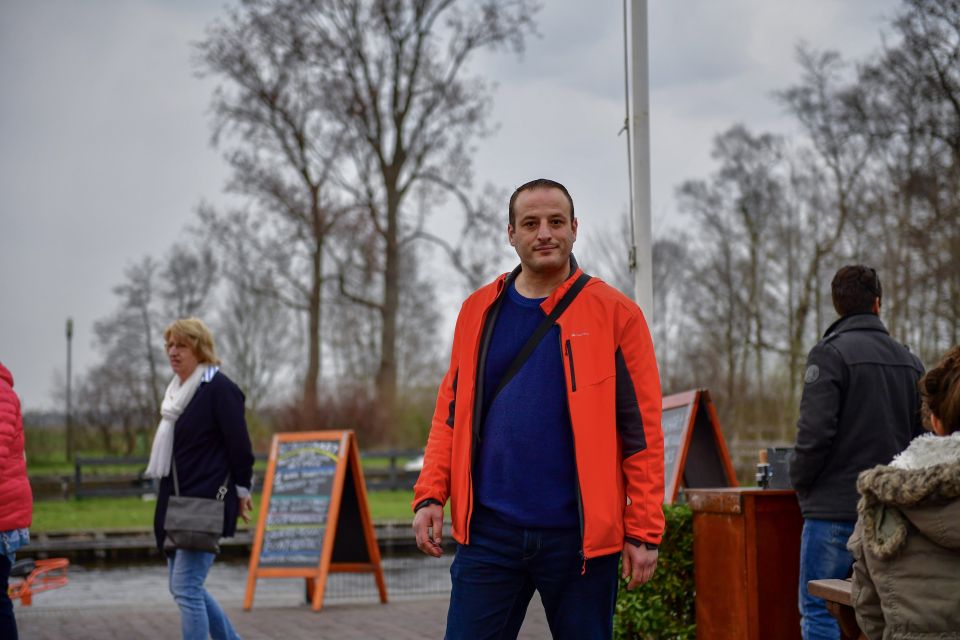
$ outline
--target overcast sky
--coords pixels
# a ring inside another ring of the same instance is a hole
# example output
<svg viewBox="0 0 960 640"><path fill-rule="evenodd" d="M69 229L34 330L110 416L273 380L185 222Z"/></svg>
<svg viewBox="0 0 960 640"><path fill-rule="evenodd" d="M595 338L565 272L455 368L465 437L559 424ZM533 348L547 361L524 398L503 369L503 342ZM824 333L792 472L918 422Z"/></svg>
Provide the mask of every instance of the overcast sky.
<svg viewBox="0 0 960 640"><path fill-rule="evenodd" d="M53 408L54 377L65 370L64 323L74 317L74 373L80 373L96 362L91 326L116 307L111 289L122 280L123 268L149 254L159 258L195 219L195 208L202 199L217 203L228 171L210 142L208 103L215 82L196 78L191 67L191 45L224 6L220 0L4 0L0 5L0 360L13 372L25 409ZM710 156L711 138L737 121L756 131L790 132L793 124L770 95L799 78L793 52L801 38L816 48L834 48L853 61L880 49L881 35L899 4L893 0L653 0L649 1L652 194L654 234L666 233L677 221L673 189L687 178L706 178L713 169ZM617 135L624 118L622 3L548 0L538 18L539 37L531 38L524 54L481 55L474 68L497 83L493 120L501 126L494 137L480 141L475 161L476 181L511 188L533 177L550 176L567 184L576 203L582 243L597 228L617 225L628 198L625 141Z"/></svg>

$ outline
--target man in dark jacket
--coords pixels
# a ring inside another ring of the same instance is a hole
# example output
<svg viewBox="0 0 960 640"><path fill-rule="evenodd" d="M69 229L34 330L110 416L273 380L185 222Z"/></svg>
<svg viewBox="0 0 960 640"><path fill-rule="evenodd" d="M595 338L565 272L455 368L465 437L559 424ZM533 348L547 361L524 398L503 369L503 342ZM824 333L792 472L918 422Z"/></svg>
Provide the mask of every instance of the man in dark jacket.
<svg viewBox="0 0 960 640"><path fill-rule="evenodd" d="M857 474L878 464L886 464L922 431L917 383L924 371L921 362L903 345L892 338L878 316L881 304L882 287L874 269L859 265L841 267L832 281L832 297L835 310L841 317L828 328L822 340L808 353L796 443L790 466L791 481L796 489L804 521L801 543L799 599L803 640L839 639L839 629L822 600L808 595L808 580L847 577L853 561L845 546L857 520Z"/></svg>

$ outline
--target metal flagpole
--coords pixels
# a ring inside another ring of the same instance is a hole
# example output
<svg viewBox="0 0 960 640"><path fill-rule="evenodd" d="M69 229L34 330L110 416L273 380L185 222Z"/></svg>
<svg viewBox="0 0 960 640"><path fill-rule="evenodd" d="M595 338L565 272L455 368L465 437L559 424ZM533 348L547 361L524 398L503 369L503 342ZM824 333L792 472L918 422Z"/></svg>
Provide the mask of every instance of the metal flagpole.
<svg viewBox="0 0 960 640"><path fill-rule="evenodd" d="M652 241L651 218L649 98L647 0L631 0L630 39L631 65L630 71L631 103L630 132L632 161L633 223L636 258L634 273L635 299L643 311L648 324L652 324L653 316Z"/></svg>

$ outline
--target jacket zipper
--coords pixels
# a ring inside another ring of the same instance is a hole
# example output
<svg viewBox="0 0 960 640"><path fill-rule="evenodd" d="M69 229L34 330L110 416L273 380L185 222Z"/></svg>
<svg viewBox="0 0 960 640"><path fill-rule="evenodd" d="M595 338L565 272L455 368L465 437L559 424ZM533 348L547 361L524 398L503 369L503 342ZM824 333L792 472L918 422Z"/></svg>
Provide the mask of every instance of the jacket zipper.
<svg viewBox="0 0 960 640"><path fill-rule="evenodd" d="M475 458L480 438L479 430L482 426L477 424L478 412L478 404L482 404L482 383L483 369L485 364L486 350L489 344L489 335L487 335L487 324L495 322L495 318L490 317L491 311L498 315L499 311L498 303L506 287L505 280L494 297L493 302L487 307L481 320L481 324L476 366L473 403L471 421L470 451L469 455L470 463L468 500L465 539L469 545L469 532L474 506L474 478ZM492 332L492 325L489 330Z"/></svg>
<svg viewBox="0 0 960 640"><path fill-rule="evenodd" d="M572 392L576 392L577 389L575 376L574 361L572 350L571 343L568 338L565 343L565 348L566 354L568 358L569 364L571 387Z"/></svg>
<svg viewBox="0 0 960 640"><path fill-rule="evenodd" d="M585 533L585 525L583 501L579 475L579 471L576 460L576 436L573 427L573 422L571 417L570 425L574 448L574 464L576 479L576 487L578 516L581 538L581 544L580 555L582 563L581 575L586 574L586 563L584 547ZM564 344L565 351L569 361L571 388L572 392L576 391L575 375L572 349L570 340L567 338Z"/></svg>

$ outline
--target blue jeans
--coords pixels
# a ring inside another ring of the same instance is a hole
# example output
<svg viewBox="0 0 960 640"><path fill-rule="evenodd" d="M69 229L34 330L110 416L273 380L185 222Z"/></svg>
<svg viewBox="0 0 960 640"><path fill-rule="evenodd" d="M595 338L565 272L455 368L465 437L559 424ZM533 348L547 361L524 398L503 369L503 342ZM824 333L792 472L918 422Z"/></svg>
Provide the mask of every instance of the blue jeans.
<svg viewBox="0 0 960 640"><path fill-rule="evenodd" d="M803 640L839 640L840 636L838 624L827 610L823 599L810 596L807 590L808 581L818 579L844 579L849 575L853 562L852 556L845 546L854 529L855 522L805 519L801 539L800 566L799 605Z"/></svg>
<svg viewBox="0 0 960 640"><path fill-rule="evenodd" d="M12 601L10 599L8 595L8 582L13 560L5 553L0 555L0 638L7 640L17 640L18 636Z"/></svg>
<svg viewBox="0 0 960 640"><path fill-rule="evenodd" d="M505 523L491 511L478 507L472 517L469 545L459 545L451 568L452 588L445 636L447 640L516 639L523 622L528 604L535 590L539 592L554 639L606 640L612 637L612 622L617 592L619 553L588 560L584 566L579 529L525 529Z"/></svg>
<svg viewBox="0 0 960 640"><path fill-rule="evenodd" d="M180 610L182 634L183 640L207 640L211 635L214 640L241 640L218 603L204 588L204 582L215 557L214 553L177 549L174 555L168 558L169 576L169 589Z"/></svg>

